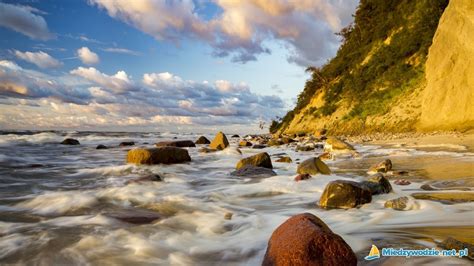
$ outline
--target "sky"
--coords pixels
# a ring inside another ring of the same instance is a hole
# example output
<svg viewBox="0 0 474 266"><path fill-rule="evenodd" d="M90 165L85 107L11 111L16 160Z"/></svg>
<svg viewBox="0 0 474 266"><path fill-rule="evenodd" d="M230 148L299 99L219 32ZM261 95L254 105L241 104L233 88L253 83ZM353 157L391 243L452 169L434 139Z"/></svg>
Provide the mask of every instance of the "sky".
<svg viewBox="0 0 474 266"><path fill-rule="evenodd" d="M283 116L292 107L308 76L304 71L307 66L321 66L336 54L341 41L335 33L352 22L358 2L354 0L195 0L86 0L0 1L0 129L62 129L81 130L210 132L217 130L258 132L260 122L265 122L267 127L272 119Z"/></svg>

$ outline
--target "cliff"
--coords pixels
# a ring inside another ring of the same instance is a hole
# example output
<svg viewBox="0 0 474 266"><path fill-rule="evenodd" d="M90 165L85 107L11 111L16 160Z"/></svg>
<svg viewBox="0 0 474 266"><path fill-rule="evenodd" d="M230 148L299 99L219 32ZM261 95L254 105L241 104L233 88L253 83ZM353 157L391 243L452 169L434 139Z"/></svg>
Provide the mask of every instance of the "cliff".
<svg viewBox="0 0 474 266"><path fill-rule="evenodd" d="M426 76L427 84L423 96L422 110L419 128L427 130L433 129L462 130L474 128L474 21L474 0L452 0L444 12L442 16L431 46L426 64Z"/></svg>
<svg viewBox="0 0 474 266"><path fill-rule="evenodd" d="M343 42L335 58L320 68L310 67L308 69L312 76L307 82L294 109L288 112L286 116L273 122L269 131L282 133L313 132L325 127L333 134L355 134L375 132L398 132L424 130L455 129L467 129L473 126L472 94L474 89L473 56L474 43L473 16L473 0L453 0L448 4L447 0L400 1L396 0L381 1L371 0L362 0L355 14L355 22L340 32Z"/></svg>

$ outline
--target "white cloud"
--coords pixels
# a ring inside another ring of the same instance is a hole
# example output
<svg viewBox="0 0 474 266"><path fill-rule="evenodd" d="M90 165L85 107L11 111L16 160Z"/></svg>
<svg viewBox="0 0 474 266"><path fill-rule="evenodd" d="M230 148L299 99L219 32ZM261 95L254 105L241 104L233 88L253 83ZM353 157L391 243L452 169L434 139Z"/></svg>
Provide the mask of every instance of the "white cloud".
<svg viewBox="0 0 474 266"><path fill-rule="evenodd" d="M81 61L85 64L91 65L92 64L97 64L99 61L99 56L95 53L91 51L88 47L81 47L81 48L77 50L77 55Z"/></svg>
<svg viewBox="0 0 474 266"><path fill-rule="evenodd" d="M215 3L222 11L211 19L206 20L197 13L197 8L192 0L176 1L155 1L151 0L133 1L90 0L90 2L106 10L110 16L119 19L160 40L168 40L174 42L184 38L195 38L206 42L214 48L213 54L220 57L231 56L233 61L244 62L255 60L257 55L271 52L265 45L265 41L272 40L281 41L288 50L288 61L304 66L311 65L320 65L335 54L339 45L339 41L335 33L352 21L352 14L358 4L358 0L331 0L289 1L243 0L239 1L229 0L215 0Z"/></svg>
<svg viewBox="0 0 474 266"><path fill-rule="evenodd" d="M46 22L43 17L35 14L43 14L43 12L29 6L21 5L17 5L0 2L0 26L2 26L23 34L33 39L44 40L50 39L54 37L49 31Z"/></svg>
<svg viewBox="0 0 474 266"><path fill-rule="evenodd" d="M70 71L71 74L79 76L85 79L111 90L116 93L123 93L133 89L133 83L129 78L125 71L119 71L114 75L110 76L106 74L102 73L96 69L92 67L87 68L79 67Z"/></svg>
<svg viewBox="0 0 474 266"><path fill-rule="evenodd" d="M107 48L101 49L104 51L114 53L127 54L137 56L141 55L141 53L136 51L131 50L124 48L119 48L113 47L111 48Z"/></svg>
<svg viewBox="0 0 474 266"><path fill-rule="evenodd" d="M14 52L15 56L21 59L34 64L41 68L57 68L63 65L62 64L62 63L48 54L42 51L36 52L23 52L16 50Z"/></svg>

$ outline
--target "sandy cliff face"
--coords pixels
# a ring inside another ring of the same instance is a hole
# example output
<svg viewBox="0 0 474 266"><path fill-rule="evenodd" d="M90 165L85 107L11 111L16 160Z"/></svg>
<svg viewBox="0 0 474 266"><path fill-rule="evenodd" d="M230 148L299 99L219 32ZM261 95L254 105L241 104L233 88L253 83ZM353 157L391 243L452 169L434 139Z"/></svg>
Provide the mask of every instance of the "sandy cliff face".
<svg viewBox="0 0 474 266"><path fill-rule="evenodd" d="M474 0L451 0L448 6L443 13L432 44L430 48L426 65L426 75L427 85L423 93L422 112L420 120L420 129L429 130L437 129L446 130L456 129L461 130L474 127L474 21Z"/></svg>

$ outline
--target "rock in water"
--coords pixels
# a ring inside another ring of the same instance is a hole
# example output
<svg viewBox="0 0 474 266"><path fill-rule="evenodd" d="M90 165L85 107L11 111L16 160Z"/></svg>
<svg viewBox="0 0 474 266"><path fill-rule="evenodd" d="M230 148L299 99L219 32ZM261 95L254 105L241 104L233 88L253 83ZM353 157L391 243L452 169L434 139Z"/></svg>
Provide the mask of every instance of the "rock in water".
<svg viewBox="0 0 474 266"><path fill-rule="evenodd" d="M325 144L325 150L330 151L355 151L355 149L353 146L346 142L336 137L327 137Z"/></svg>
<svg viewBox="0 0 474 266"><path fill-rule="evenodd" d="M78 140L70 138L67 138L63 140L60 144L65 145L80 145L80 142Z"/></svg>
<svg viewBox="0 0 474 266"><path fill-rule="evenodd" d="M108 147L102 144L100 144L95 148L98 149L108 149Z"/></svg>
<svg viewBox="0 0 474 266"><path fill-rule="evenodd" d="M326 224L317 217L308 213L303 213L290 218L278 227L273 233L268 243L268 245L262 265L266 266L275 265L292 265L296 266L315 265L357 265L357 258L353 251L343 238L338 235L333 233Z"/></svg>
<svg viewBox="0 0 474 266"><path fill-rule="evenodd" d="M243 140L239 141L239 146L242 147L248 147L252 146L252 143L246 140Z"/></svg>
<svg viewBox="0 0 474 266"><path fill-rule="evenodd" d="M127 141L129 142L122 142L118 145L121 147L130 146L132 146L136 144L132 141Z"/></svg>
<svg viewBox="0 0 474 266"><path fill-rule="evenodd" d="M407 210L408 208L409 197L401 197L399 198L398 198L386 201L384 205L385 208L391 208L395 210Z"/></svg>
<svg viewBox="0 0 474 266"><path fill-rule="evenodd" d="M356 182L352 181L341 180L337 180L331 182L327 184L321 197L319 203L321 207L326 208L338 208L347 209L356 207L366 203L370 203L372 199L372 194L367 188Z"/></svg>
<svg viewBox="0 0 474 266"><path fill-rule="evenodd" d="M141 183L146 182L158 182L163 181L163 179L160 175L156 174L152 174L152 175L143 176L138 178L132 179L127 181L125 184Z"/></svg>
<svg viewBox="0 0 474 266"><path fill-rule="evenodd" d="M331 173L331 172L328 166L318 158L317 157L313 157L302 162L298 165L297 172L299 174L307 174L314 175L319 173L321 174L325 174L327 175Z"/></svg>
<svg viewBox="0 0 474 266"><path fill-rule="evenodd" d="M289 163L293 162L292 161L291 157L287 156L283 157L282 157L276 160L276 162Z"/></svg>
<svg viewBox="0 0 474 266"><path fill-rule="evenodd" d="M181 163L191 161L190 157L187 150L185 149L174 147L158 147L160 148L141 149L143 148L133 149L128 151L126 161L127 163L142 164L168 164Z"/></svg>
<svg viewBox="0 0 474 266"><path fill-rule="evenodd" d="M371 166L368 171L370 173L378 173L376 172L386 173L392 169L392 163L390 159L387 159L383 161L378 163L378 164Z"/></svg>
<svg viewBox="0 0 474 266"><path fill-rule="evenodd" d="M384 194L388 193L392 191L392 188L390 183L387 178L386 178L381 174L379 173L372 176L367 180L361 182L361 185L365 186L367 189L371 191L372 195L383 194Z"/></svg>
<svg viewBox="0 0 474 266"><path fill-rule="evenodd" d="M165 141L156 143L155 146L160 147L166 147L164 146L173 147L196 147L195 143L193 141L189 140L180 140L176 141Z"/></svg>
<svg viewBox="0 0 474 266"><path fill-rule="evenodd" d="M210 144L210 141L204 136L200 136L195 142L195 144Z"/></svg>
<svg viewBox="0 0 474 266"><path fill-rule="evenodd" d="M311 178L311 175L307 174L300 174L298 175L293 179L298 182L299 181L306 180Z"/></svg>
<svg viewBox="0 0 474 266"><path fill-rule="evenodd" d="M228 147L229 145L229 143L227 138L224 133L220 132L218 132L215 137L212 141L209 146L210 149L222 150Z"/></svg>
<svg viewBox="0 0 474 266"><path fill-rule="evenodd" d="M237 163L236 168L237 170L245 166L250 166L263 167L272 169L273 168L270 156L265 152L261 153L259 153L255 155L245 158L242 159Z"/></svg>
<svg viewBox="0 0 474 266"><path fill-rule="evenodd" d="M235 134L230 137L232 138L240 138L240 136L236 134Z"/></svg>
<svg viewBox="0 0 474 266"><path fill-rule="evenodd" d="M451 237L449 237L442 242L438 245L444 249L449 250L455 249L456 250L462 250L467 249L468 251L467 257L471 259L472 261L474 258L474 245L466 242L461 241Z"/></svg>
<svg viewBox="0 0 474 266"><path fill-rule="evenodd" d="M259 167L248 165L245 166L230 173L232 174L230 175L242 177L259 178L264 178L274 176L278 175L274 172L274 171L268 168L263 167Z"/></svg>

